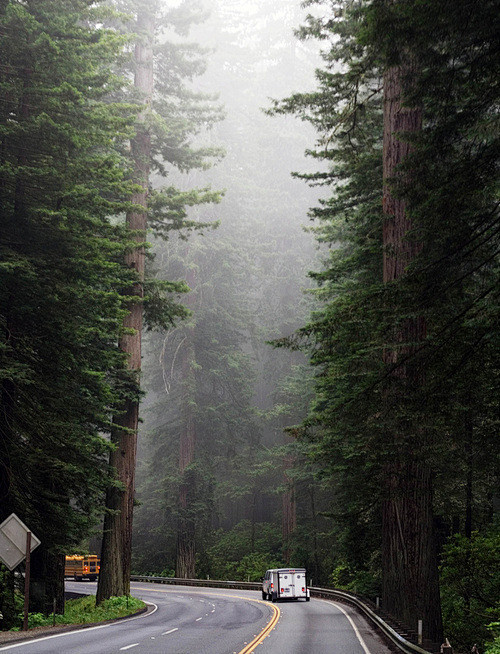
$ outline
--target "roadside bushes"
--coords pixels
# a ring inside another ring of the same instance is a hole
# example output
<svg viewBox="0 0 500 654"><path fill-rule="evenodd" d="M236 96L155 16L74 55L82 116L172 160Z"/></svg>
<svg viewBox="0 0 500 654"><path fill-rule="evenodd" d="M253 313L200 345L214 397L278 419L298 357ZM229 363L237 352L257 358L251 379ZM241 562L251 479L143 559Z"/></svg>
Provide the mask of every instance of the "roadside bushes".
<svg viewBox="0 0 500 654"><path fill-rule="evenodd" d="M441 586L444 628L457 651L471 651L472 645L477 644L479 648L484 643L490 641L493 634L495 640L487 649L488 654L500 654L500 622L497 622L500 616L500 530L498 526L483 534L474 531L470 539L462 535L455 535L444 548L441 569Z"/></svg>
<svg viewBox="0 0 500 654"><path fill-rule="evenodd" d="M207 550L206 554L209 564L211 577L215 579L228 580L240 580L259 581L268 568L279 567L283 565L281 558L281 535L274 526L268 523L259 523L252 525L249 520L243 520L230 531L218 530L212 535L212 544Z"/></svg>

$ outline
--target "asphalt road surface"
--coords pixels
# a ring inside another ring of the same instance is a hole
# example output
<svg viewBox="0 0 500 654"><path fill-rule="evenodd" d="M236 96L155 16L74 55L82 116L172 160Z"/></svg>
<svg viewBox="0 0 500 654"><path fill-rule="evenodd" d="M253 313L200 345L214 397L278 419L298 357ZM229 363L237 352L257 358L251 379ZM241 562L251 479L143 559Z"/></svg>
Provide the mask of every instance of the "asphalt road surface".
<svg viewBox="0 0 500 654"><path fill-rule="evenodd" d="M24 642L0 646L0 651L15 654L120 654L126 652L132 654L267 654L391 654L389 650L366 622L353 608L323 600L312 598L310 602L303 601L270 603L261 600L260 592L251 591L184 587L156 584L132 583L131 594L153 605L149 613L109 624L50 635ZM74 592L95 592L96 584L89 582L67 582L67 590Z"/></svg>

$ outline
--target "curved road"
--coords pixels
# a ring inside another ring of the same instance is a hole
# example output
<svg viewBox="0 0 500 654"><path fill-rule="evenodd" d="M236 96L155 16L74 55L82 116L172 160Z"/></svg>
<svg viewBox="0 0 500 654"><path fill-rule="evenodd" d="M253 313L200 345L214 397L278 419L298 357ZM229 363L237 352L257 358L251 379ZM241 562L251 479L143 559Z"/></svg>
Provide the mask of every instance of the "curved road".
<svg viewBox="0 0 500 654"><path fill-rule="evenodd" d="M132 583L131 594L153 605L153 609L147 614L105 625L50 635L24 642L0 646L0 651L15 654L120 654L124 652L135 654L270 654L391 654L389 650L364 620L354 609L328 601L313 598L307 603L303 601L271 603L260 600L260 593L250 591L185 587L156 584ZM66 590L95 592L96 584L68 582Z"/></svg>

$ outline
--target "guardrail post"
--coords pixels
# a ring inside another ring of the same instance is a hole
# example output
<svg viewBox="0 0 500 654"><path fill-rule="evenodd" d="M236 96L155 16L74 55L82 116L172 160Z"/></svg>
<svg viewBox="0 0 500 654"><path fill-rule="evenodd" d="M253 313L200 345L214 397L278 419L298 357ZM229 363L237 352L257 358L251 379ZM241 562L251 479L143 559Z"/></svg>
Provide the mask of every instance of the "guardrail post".
<svg viewBox="0 0 500 654"><path fill-rule="evenodd" d="M377 612L380 608L380 598L378 595L376 598L376 606Z"/></svg>
<svg viewBox="0 0 500 654"><path fill-rule="evenodd" d="M422 645L423 639L423 621L420 619L419 619L417 624L418 624L417 628L418 640L418 644L421 645Z"/></svg>

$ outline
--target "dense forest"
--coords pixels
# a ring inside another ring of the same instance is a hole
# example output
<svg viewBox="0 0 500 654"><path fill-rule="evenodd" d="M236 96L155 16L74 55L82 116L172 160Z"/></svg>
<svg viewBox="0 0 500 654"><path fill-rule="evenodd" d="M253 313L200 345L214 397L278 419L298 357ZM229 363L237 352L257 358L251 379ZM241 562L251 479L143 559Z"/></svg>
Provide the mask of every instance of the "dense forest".
<svg viewBox="0 0 500 654"><path fill-rule="evenodd" d="M203 0L0 0L0 523L14 511L41 540L31 562L31 610L64 611L64 554L96 551L102 557L97 600L130 593L130 573L258 581L269 566L305 566L313 585L342 588L381 602L383 610L409 625L416 614L423 618L425 637L438 643L446 636L464 654L476 643L490 654L500 651L500 557L498 424L499 368L499 144L500 14L497 0ZM18 576L0 563L0 612L6 629L18 624L23 599Z"/></svg>

